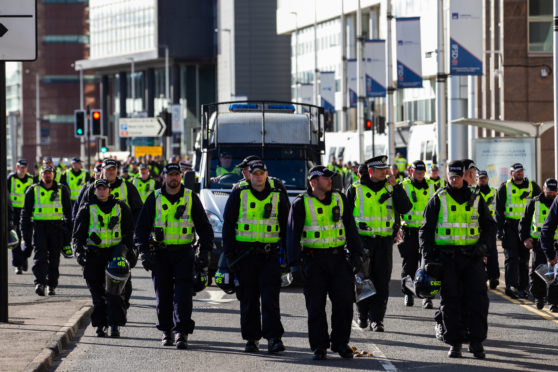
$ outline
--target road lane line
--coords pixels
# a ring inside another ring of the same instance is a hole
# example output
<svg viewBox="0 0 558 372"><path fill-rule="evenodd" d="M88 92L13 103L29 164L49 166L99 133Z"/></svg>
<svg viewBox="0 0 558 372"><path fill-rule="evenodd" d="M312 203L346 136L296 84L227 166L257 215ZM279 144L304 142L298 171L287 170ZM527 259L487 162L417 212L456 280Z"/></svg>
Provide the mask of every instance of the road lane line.
<svg viewBox="0 0 558 372"><path fill-rule="evenodd" d="M507 300L508 301L518 305L538 315L547 320L549 320L557 324L558 324L558 317L554 315L554 314L547 310L538 310L534 304L530 301L525 300L521 299L513 299L506 295L504 291L500 287L495 289L490 289L491 292Z"/></svg>
<svg viewBox="0 0 558 372"><path fill-rule="evenodd" d="M376 358L381 365L385 371L392 372L397 372L398 370L387 358L383 352L378 348L378 346L372 343L368 343L367 346L371 349L366 351L372 352L372 356ZM352 325L352 329L361 332L363 335L365 330L359 327L355 320L353 320Z"/></svg>

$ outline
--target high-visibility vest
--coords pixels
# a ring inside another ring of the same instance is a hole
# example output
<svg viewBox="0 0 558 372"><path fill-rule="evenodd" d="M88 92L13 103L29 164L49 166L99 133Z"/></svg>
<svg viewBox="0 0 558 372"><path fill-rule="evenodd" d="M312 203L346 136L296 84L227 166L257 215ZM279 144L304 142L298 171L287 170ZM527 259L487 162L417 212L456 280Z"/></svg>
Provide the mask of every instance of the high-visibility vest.
<svg viewBox="0 0 558 372"><path fill-rule="evenodd" d="M64 218L62 202L62 188L58 186L54 192L54 187L48 190L38 184L34 186L35 200L34 201L32 219L38 221L45 220L63 220Z"/></svg>
<svg viewBox="0 0 558 372"><path fill-rule="evenodd" d="M537 199L535 202L535 207L530 228L530 236L535 239L539 239L545 221L548 214L549 208L543 203ZM554 241L558 240L558 230L556 230L554 234Z"/></svg>
<svg viewBox="0 0 558 372"><path fill-rule="evenodd" d="M247 180L243 179L242 181L238 183L238 187L241 188L248 187L249 183ZM267 180L269 183L271 189L274 189L275 187L275 183L273 179L269 178Z"/></svg>
<svg viewBox="0 0 558 372"><path fill-rule="evenodd" d="M435 243L438 245L454 245L459 246L476 244L479 240L480 234L478 219L478 209L480 197L477 193L471 206L470 201L460 204L453 199L444 188L437 194L440 200L440 209L437 224L435 230Z"/></svg>
<svg viewBox="0 0 558 372"><path fill-rule="evenodd" d="M129 207L130 205L128 201L128 192L126 184L126 181L122 180L120 187L116 188L111 188L110 193L112 195L114 195L115 199L125 202Z"/></svg>
<svg viewBox="0 0 558 372"><path fill-rule="evenodd" d="M493 217L495 213L495 211L497 189L493 187L490 187L490 192L486 194L480 192L480 194L483 198L487 205L490 212Z"/></svg>
<svg viewBox="0 0 558 372"><path fill-rule="evenodd" d="M376 236L385 237L393 235L394 218L393 205L393 200L391 195L393 188L390 184L386 183L384 188L376 192L372 190L367 186L363 185L359 182L355 182L353 185L356 194L355 203L353 214L355 220L359 235L366 236Z"/></svg>
<svg viewBox="0 0 558 372"><path fill-rule="evenodd" d="M305 212L305 222L302 234L301 245L307 248L324 249L342 247L346 241L345 229L342 218L344 208L342 199L339 193L333 192L331 196L332 200L330 204L326 205L319 201L316 197L304 194ZM335 207L339 207L340 216L339 221L334 221L333 216L333 211Z"/></svg>
<svg viewBox="0 0 558 372"><path fill-rule="evenodd" d="M192 191L185 188L177 203L171 203L164 195L160 189L155 190L156 209L154 227L163 229L164 236L163 241L158 241L167 245L180 245L192 243L195 236L194 225L191 212L192 204ZM180 206L184 206L184 211L177 219L177 210ZM156 235L154 240L158 242Z"/></svg>
<svg viewBox="0 0 558 372"><path fill-rule="evenodd" d="M129 173L130 178L135 178L139 177L139 171L134 172L130 170L129 169L128 175Z"/></svg>
<svg viewBox="0 0 558 372"><path fill-rule="evenodd" d="M521 218L527 205L532 198L533 190L532 182L529 180L523 181L528 183L528 189L523 188L523 189L516 186L511 179L506 182L506 199L505 210L504 214L506 218L517 220Z"/></svg>
<svg viewBox="0 0 558 372"><path fill-rule="evenodd" d="M65 172L66 178L70 192L70 197L72 201L76 200L82 187L87 181L86 176L87 176L86 172L82 170L76 177L71 169Z"/></svg>
<svg viewBox="0 0 558 372"><path fill-rule="evenodd" d="M436 189L439 189L446 186L447 183L446 180L440 177L436 180L434 180L430 178L428 178L430 181L434 183Z"/></svg>
<svg viewBox="0 0 558 372"><path fill-rule="evenodd" d="M216 176L218 177L227 174L231 173L235 174L239 174L238 168L234 168L231 170L230 171L225 168L221 166L217 166L216 171Z"/></svg>
<svg viewBox="0 0 558 372"><path fill-rule="evenodd" d="M245 242L278 243L280 238L280 228L278 218L279 192L275 191L270 192L266 199L260 200L255 197L248 187L240 192L240 205L235 237L236 241ZM269 217L265 217L267 207L269 210Z"/></svg>
<svg viewBox="0 0 558 372"><path fill-rule="evenodd" d="M25 176L24 181L15 175L11 178L10 193L10 198L12 207L17 208L23 208L25 199L25 193L29 187L34 183L32 177Z"/></svg>
<svg viewBox="0 0 558 372"><path fill-rule="evenodd" d="M402 185L412 204L411 210L405 214L401 214L402 224L409 227L418 228L421 226L423 218L423 214L429 199L435 193L435 186L433 181L426 180L428 187L427 189L420 189L415 187L412 183L411 179L407 179L403 181Z"/></svg>
<svg viewBox="0 0 558 372"><path fill-rule="evenodd" d="M149 178L149 179L145 181L140 178L133 178L132 180L132 184L136 187L141 198L142 202L144 202L151 193L151 192L155 190L155 181L153 178Z"/></svg>
<svg viewBox="0 0 558 372"><path fill-rule="evenodd" d="M404 158L400 157L395 159L395 163L397 166L398 170L400 173L404 173L406 170L407 164L407 160Z"/></svg>
<svg viewBox="0 0 558 372"><path fill-rule="evenodd" d="M100 248L107 248L112 247L121 243L122 237L121 218L122 215L120 206L117 202L108 215L102 211L97 204L93 204L89 205L89 212L90 216L89 231L87 243L88 245ZM113 217L118 218L118 222L111 230L109 227L110 222ZM101 239L101 243L97 244L90 237L94 233Z"/></svg>

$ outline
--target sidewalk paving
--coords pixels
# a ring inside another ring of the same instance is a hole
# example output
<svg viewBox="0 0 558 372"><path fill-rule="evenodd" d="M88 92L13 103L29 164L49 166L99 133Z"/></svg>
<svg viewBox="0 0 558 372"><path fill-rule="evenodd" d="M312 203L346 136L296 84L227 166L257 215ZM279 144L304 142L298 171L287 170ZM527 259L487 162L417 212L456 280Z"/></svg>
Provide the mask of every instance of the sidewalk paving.
<svg viewBox="0 0 558 372"><path fill-rule="evenodd" d="M73 337L79 327L88 322L91 311L91 302L88 289L82 276L82 271L74 259L61 259L59 286L56 290L56 295L40 297L34 293L34 277L30 269L22 275L15 275L10 264L9 271L8 297L9 305L8 309L9 323L0 323L0 371L47 371L52 360Z"/></svg>

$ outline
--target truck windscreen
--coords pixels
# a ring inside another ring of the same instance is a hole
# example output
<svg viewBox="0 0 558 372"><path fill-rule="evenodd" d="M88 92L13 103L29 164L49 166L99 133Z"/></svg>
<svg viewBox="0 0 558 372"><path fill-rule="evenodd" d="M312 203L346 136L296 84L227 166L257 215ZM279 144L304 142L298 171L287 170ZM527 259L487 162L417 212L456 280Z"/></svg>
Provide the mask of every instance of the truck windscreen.
<svg viewBox="0 0 558 372"><path fill-rule="evenodd" d="M319 163L319 154L316 154L306 148L297 146L271 147L265 147L262 151L262 147L236 147L222 146L208 154L208 160L210 165L209 174L209 187L213 189L230 189L233 185L241 180L243 176L240 169L235 167L246 157L250 155L255 155L262 158L268 169L269 176L275 177L281 180L287 189L301 190L306 188L306 170Z"/></svg>

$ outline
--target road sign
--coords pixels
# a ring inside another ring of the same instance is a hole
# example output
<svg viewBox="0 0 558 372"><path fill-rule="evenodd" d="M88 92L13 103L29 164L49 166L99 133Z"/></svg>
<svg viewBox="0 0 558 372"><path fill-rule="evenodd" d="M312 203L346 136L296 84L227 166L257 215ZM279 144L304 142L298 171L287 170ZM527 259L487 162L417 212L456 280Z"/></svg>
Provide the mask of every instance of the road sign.
<svg viewBox="0 0 558 372"><path fill-rule="evenodd" d="M182 108L180 104L174 104L171 106L172 122L172 133L176 134L181 133L183 133L183 125L182 112Z"/></svg>
<svg viewBox="0 0 558 372"><path fill-rule="evenodd" d="M9 61L33 61L37 59L37 9L36 0L0 0L0 60Z"/></svg>
<svg viewBox="0 0 558 372"><path fill-rule="evenodd" d="M163 150L162 146L134 146L134 156L136 157L148 155L155 156L162 156L163 154Z"/></svg>
<svg viewBox="0 0 558 372"><path fill-rule="evenodd" d="M160 137L165 133L166 125L163 119L158 117L152 117L150 118L119 118L119 125L120 137Z"/></svg>

